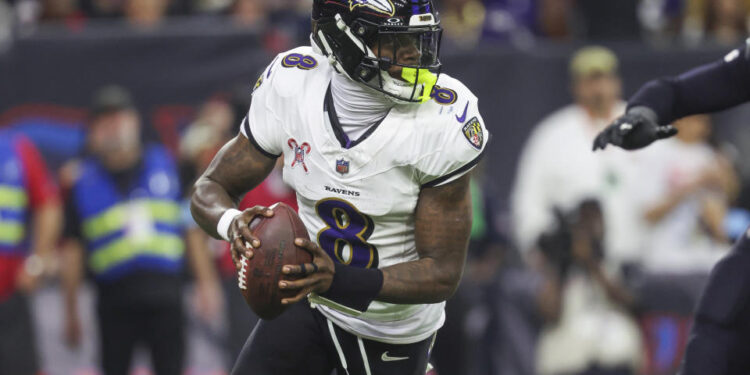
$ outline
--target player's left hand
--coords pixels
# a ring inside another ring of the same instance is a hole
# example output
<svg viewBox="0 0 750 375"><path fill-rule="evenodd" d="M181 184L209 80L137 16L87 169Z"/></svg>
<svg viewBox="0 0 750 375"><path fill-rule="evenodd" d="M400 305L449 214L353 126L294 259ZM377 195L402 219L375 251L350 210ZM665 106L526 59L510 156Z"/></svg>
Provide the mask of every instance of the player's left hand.
<svg viewBox="0 0 750 375"><path fill-rule="evenodd" d="M282 271L285 275L296 276L302 276L299 280L292 281L284 280L279 282L280 289L287 290L297 290L299 291L295 297L282 299L282 304L290 305L300 301L310 293L316 293L320 294L328 291L331 285L335 271L334 262L316 243L307 239L297 238L294 244L313 254L313 259L312 263L306 263L295 265L284 265Z"/></svg>

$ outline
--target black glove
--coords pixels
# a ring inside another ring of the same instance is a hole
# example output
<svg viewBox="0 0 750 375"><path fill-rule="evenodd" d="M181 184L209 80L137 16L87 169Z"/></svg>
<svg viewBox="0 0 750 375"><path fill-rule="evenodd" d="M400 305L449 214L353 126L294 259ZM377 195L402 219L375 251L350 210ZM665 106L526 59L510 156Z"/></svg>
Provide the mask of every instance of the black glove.
<svg viewBox="0 0 750 375"><path fill-rule="evenodd" d="M645 107L634 107L617 119L599 134L595 139L593 145L593 150L604 149L610 144L629 150L639 149L647 146L656 140L670 137L677 134L678 130L671 125L660 126L656 118L656 114L650 109Z"/></svg>

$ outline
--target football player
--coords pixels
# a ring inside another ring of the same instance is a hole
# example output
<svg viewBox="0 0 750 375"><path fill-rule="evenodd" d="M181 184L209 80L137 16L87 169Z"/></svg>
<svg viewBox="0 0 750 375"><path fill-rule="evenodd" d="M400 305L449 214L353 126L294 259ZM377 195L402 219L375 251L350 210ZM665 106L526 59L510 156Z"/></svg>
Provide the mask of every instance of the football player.
<svg viewBox="0 0 750 375"><path fill-rule="evenodd" d="M729 53L721 60L693 69L674 78L659 79L647 83L630 99L627 112L596 137L593 150L603 149L610 143L628 150L645 147L656 140L669 137L677 133L677 129L668 124L679 118L694 114L719 111L750 101L750 46L746 46ZM681 371L681 375L729 375L750 373L750 279L750 230L713 269L696 311L695 322L691 333Z"/></svg>
<svg viewBox="0 0 750 375"><path fill-rule="evenodd" d="M312 264L284 265L283 273L304 276L299 281L281 281L279 288L297 291L297 297L281 300L291 307L277 319L258 323L236 362L233 374L291 374L329 375L334 368L341 374L424 374L436 332L444 322L444 301L452 295L462 275L471 223L469 173L484 152L489 136L477 107L477 99L460 81L440 73L439 49L441 32L437 12L431 0L313 0L311 45L279 54L257 80L248 116L243 120L241 134L225 145L196 185L191 208L196 221L211 235L231 242L235 262L243 255L252 261L253 249L262 245L247 226L253 217L273 215L265 206L239 211L234 208L239 197L262 181L280 156L284 161L283 178L296 191L300 216L313 240L298 239L296 243L315 255Z"/></svg>

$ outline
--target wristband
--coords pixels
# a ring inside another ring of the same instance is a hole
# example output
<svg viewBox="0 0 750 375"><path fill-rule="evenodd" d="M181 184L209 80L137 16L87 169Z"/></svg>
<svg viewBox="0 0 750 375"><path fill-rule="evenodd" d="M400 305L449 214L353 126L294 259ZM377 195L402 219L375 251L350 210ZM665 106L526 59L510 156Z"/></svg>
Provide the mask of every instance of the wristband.
<svg viewBox="0 0 750 375"><path fill-rule="evenodd" d="M228 231L232 222L236 216L242 214L242 211L233 208L225 211L222 215L217 225L217 233L226 241L230 241Z"/></svg>
<svg viewBox="0 0 750 375"><path fill-rule="evenodd" d="M320 296L344 306L362 312L366 311L371 302L378 296L382 288L383 282L383 274L381 270L376 268L361 268L346 266L342 264L336 264L334 277L329 290L324 293L320 294Z"/></svg>

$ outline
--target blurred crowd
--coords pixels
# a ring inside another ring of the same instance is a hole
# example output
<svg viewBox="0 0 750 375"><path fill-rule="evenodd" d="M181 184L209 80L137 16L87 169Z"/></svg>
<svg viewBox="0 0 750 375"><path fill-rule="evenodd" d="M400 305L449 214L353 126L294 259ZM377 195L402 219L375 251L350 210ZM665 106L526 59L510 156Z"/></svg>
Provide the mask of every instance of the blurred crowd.
<svg viewBox="0 0 750 375"><path fill-rule="evenodd" d="M510 43L520 47L528 46L538 38L558 40L646 40L655 43L682 43L688 45L707 43L734 45L749 31L750 1L744 0L453 0L440 0L441 17L445 30L445 41L455 47L470 48L482 41L498 41ZM28 31L39 24L59 24L75 31L101 19L120 19L137 29L147 29L157 27L168 19L187 18L209 22L227 22L238 27L262 31L272 49L281 50L296 42L306 40L309 27L309 2L302 0L3 0L0 4L0 19L15 19L20 29Z"/></svg>

